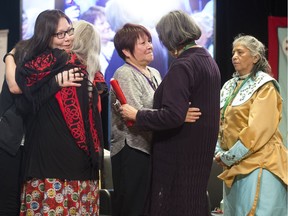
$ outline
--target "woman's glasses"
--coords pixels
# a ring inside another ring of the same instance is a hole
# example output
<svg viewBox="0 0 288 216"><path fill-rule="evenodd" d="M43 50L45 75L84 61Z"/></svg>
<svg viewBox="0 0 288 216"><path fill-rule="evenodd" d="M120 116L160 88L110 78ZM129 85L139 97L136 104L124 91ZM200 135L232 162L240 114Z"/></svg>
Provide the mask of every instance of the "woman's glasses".
<svg viewBox="0 0 288 216"><path fill-rule="evenodd" d="M74 28L71 28L66 31L59 32L54 34L54 36L58 38L58 39L62 39L65 38L66 34L68 34L70 36L74 34Z"/></svg>

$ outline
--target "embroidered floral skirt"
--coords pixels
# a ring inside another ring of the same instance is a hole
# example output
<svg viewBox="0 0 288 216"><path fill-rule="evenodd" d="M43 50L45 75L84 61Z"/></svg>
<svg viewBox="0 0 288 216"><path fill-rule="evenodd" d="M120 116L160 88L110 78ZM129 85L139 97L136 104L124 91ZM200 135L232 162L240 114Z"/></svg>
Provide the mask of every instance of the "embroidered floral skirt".
<svg viewBox="0 0 288 216"><path fill-rule="evenodd" d="M73 181L54 179L33 179L24 183L21 195L21 203L20 216L65 216L69 215L86 216L99 216L99 198L98 181L94 180L77 181Z"/></svg>

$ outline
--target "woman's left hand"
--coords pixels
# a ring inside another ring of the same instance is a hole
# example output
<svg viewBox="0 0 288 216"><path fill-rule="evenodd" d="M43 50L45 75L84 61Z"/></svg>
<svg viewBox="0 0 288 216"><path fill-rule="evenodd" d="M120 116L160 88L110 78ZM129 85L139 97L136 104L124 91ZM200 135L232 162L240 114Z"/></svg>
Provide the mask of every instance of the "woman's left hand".
<svg viewBox="0 0 288 216"><path fill-rule="evenodd" d="M189 108L186 115L185 122L190 123L196 122L200 117L202 113L201 113L199 108L193 107L189 107Z"/></svg>
<svg viewBox="0 0 288 216"><path fill-rule="evenodd" d="M79 82L83 80L84 74L82 73L80 68L74 67L76 68L69 69L71 70L66 70L61 72L56 75L55 76L56 81L60 87L80 87L81 85Z"/></svg>

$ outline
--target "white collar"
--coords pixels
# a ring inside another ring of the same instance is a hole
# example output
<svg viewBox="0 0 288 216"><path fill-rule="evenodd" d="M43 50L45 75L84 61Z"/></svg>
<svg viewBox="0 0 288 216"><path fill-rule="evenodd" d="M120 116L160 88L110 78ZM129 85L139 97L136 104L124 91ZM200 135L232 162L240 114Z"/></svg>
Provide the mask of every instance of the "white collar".
<svg viewBox="0 0 288 216"><path fill-rule="evenodd" d="M280 88L278 82L272 77L266 73L265 73L261 71L257 73L255 77L250 77L247 81L241 88L233 100L231 104L231 106L236 106L240 105L244 103L251 98L251 97L257 89L266 83L270 81L272 81L279 92ZM221 109L224 105L227 98L228 97L232 94L236 86L237 81L239 80L239 76L237 76L227 81L223 86L221 90L220 97L220 107Z"/></svg>

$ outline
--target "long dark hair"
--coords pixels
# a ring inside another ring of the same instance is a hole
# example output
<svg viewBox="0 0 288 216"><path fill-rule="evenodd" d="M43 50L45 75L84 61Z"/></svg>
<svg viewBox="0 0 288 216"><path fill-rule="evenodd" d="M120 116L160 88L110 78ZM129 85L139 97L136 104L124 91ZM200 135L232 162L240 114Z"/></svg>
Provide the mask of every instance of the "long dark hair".
<svg viewBox="0 0 288 216"><path fill-rule="evenodd" d="M69 24L73 24L69 18L65 13L60 10L56 9L46 10L40 13L37 18L35 23L33 36L27 40L21 41L16 45L15 60L17 65L25 62L34 58L38 55L42 53L46 50L50 48L51 41L51 37L56 33L59 21L61 18L65 18Z"/></svg>

